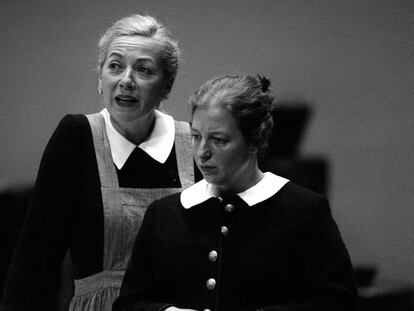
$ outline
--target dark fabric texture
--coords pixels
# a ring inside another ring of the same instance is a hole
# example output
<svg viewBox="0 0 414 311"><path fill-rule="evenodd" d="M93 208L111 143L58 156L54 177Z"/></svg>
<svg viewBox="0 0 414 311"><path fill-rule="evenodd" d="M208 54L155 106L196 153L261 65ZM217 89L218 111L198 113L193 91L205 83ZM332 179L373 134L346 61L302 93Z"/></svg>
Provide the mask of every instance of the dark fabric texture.
<svg viewBox="0 0 414 311"><path fill-rule="evenodd" d="M349 256L331 212L327 201L324 197L289 182L274 196L254 206L250 207L237 196L225 198L222 202L215 198L185 210L180 203L178 194L156 201L148 209L134 247L132 257L123 282L120 296L114 303L113 311L140 310L158 310L168 305L199 310L276 310L280 311L319 310L360 310ZM237 208L231 213L225 211L224 206L230 202ZM206 283L212 277L216 282L214 289L208 289ZM209 261L209 254L213 249L218 255L216 261ZM228 236L223 235L221 231L222 226L228 227Z"/></svg>
<svg viewBox="0 0 414 311"><path fill-rule="evenodd" d="M42 158L28 212L14 256L10 265L0 308L1 311L34 310L49 310L59 285L59 275L62 261L69 248L73 267L74 278L82 278L102 271L103 245L103 210L99 177L94 147L89 123L85 115L66 115L60 122L47 145ZM181 186L178 176L175 150L171 153L165 164L161 165L138 149L121 170L116 170L122 187L141 188L169 187L174 188ZM196 176L201 177L197 171Z"/></svg>

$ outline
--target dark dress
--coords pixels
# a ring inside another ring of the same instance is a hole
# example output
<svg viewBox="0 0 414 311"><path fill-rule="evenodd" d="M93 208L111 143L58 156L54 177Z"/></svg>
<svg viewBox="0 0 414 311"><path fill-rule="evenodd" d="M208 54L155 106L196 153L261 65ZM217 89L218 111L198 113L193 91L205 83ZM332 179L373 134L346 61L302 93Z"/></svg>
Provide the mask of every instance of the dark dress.
<svg viewBox="0 0 414 311"><path fill-rule="evenodd" d="M159 310L170 305L198 310L278 310L282 311L305 310L360 310L349 256L325 198L288 181L275 195L250 207L237 195L222 199L211 198L188 209L184 208L180 202L180 195L176 194L154 202L148 209L134 247L131 259L124 278L120 296L114 303L113 311L130 310ZM228 203L235 207L229 209Z"/></svg>
<svg viewBox="0 0 414 311"><path fill-rule="evenodd" d="M53 305L59 280L60 266L68 248L74 269L74 279L81 279L103 271L104 235L104 217L100 178L90 124L84 115L67 115L62 120L49 141L42 158L33 196L22 234L9 270L0 310L48 310ZM136 148L120 171L116 169L116 173L120 187L137 188L181 188L177 167L175 147L165 163L161 164L154 160L140 149Z"/></svg>

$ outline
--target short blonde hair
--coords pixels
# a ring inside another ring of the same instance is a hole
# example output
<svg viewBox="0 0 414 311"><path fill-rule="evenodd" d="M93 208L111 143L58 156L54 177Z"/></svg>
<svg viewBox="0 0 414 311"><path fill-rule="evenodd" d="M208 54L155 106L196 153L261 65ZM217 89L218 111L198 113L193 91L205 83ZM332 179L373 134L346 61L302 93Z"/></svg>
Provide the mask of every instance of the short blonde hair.
<svg viewBox="0 0 414 311"><path fill-rule="evenodd" d="M109 47L115 39L125 36L141 36L155 40L163 48L160 56L161 64L167 79L169 79L171 84L172 85L177 73L180 53L177 42L174 38L169 30L152 16L135 14L121 19L114 23L105 33L100 39L98 45L99 52L98 59L98 73L101 74L103 66L106 60L107 54Z"/></svg>

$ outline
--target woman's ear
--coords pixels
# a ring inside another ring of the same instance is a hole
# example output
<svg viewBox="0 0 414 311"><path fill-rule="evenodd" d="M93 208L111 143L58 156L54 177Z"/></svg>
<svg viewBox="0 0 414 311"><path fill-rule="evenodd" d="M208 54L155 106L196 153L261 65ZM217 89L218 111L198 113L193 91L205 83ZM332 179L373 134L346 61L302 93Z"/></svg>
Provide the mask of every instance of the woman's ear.
<svg viewBox="0 0 414 311"><path fill-rule="evenodd" d="M170 78L166 83L162 97L163 100L167 99L170 92L172 88L173 82L172 78L171 80Z"/></svg>

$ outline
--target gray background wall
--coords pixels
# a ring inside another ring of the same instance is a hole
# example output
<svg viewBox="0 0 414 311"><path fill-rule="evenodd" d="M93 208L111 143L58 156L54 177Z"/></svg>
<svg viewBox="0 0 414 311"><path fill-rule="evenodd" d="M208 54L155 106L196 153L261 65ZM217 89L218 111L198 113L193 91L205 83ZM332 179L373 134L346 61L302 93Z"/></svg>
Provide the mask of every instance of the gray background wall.
<svg viewBox="0 0 414 311"><path fill-rule="evenodd" d="M380 276L414 281L414 172L413 155L414 83L413 66L414 2L410 0L312 1L281 0L255 1L210 1L206 0L166 1L147 0L135 1L68 1L46 0L35 1L1 0L0 5L0 160L0 178L2 183L32 182L35 178L42 152L51 134L61 117L67 113L88 113L101 109L95 70L96 60L96 44L98 37L114 20L135 12L146 13L156 16L174 32L184 52L184 57L174 89L164 107L177 118L189 120L189 113L186 101L190 93L210 77L226 73L262 73L270 77L277 98L303 99L313 103L313 115L301 148L302 154L322 154L330 159L330 199L333 211L354 263L374 263L380 266Z"/></svg>

